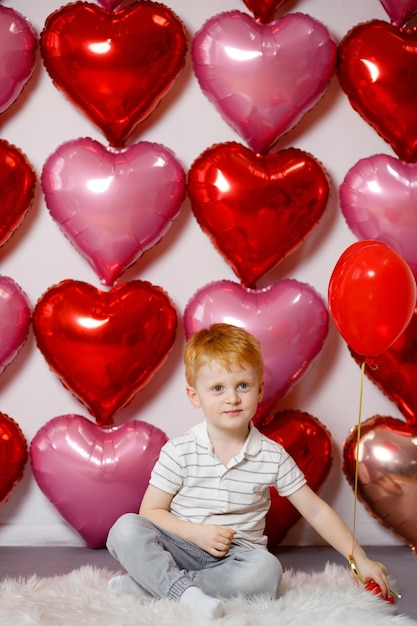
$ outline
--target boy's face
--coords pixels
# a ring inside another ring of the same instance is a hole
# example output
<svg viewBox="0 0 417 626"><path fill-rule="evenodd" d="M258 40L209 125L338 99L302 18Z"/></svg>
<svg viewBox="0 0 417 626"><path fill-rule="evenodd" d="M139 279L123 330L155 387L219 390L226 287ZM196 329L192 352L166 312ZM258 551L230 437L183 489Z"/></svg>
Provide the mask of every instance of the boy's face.
<svg viewBox="0 0 417 626"><path fill-rule="evenodd" d="M264 385L254 368L248 365L243 369L239 366L234 366L231 371L227 371L222 365L214 360L198 369L194 387L187 387L187 394L194 408L202 408L208 424L221 430L236 431L246 428L256 412L258 404L262 398Z"/></svg>

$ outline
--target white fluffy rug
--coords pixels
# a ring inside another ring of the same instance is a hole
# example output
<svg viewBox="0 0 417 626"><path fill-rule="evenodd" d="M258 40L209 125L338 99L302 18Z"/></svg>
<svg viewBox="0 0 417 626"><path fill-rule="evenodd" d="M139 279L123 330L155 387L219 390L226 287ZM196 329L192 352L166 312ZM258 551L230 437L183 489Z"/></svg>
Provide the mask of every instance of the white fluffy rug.
<svg viewBox="0 0 417 626"><path fill-rule="evenodd" d="M39 625L46 626L76 626L89 625L114 626L209 626L296 626L416 626L417 622L407 617L396 614L396 605L392 606L360 588L354 582L347 568L328 563L324 571L311 574L301 572L285 571L276 601L260 600L253 602L238 599L226 602L226 616L216 620L206 620L189 612L175 602L165 600L148 601L126 594L112 594L107 591L107 581L115 572L90 566L85 566L66 575L48 578L30 577L26 579L6 579L0 583L0 624L7 626Z"/></svg>

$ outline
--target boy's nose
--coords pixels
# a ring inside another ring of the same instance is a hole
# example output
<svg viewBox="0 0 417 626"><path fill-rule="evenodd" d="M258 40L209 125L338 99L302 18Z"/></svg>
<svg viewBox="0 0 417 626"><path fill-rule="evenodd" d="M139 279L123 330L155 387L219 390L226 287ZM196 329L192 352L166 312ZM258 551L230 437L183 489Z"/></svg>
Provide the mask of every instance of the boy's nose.
<svg viewBox="0 0 417 626"><path fill-rule="evenodd" d="M238 404L240 401L240 397L236 390L231 390L228 392L227 401L230 403L234 404Z"/></svg>

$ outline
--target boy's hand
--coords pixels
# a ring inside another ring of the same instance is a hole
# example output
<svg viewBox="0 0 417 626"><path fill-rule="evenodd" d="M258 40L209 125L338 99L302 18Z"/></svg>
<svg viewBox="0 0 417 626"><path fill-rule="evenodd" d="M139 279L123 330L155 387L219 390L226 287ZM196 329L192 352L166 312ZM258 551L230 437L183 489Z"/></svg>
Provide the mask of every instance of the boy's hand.
<svg viewBox="0 0 417 626"><path fill-rule="evenodd" d="M213 556L218 557L222 557L226 555L228 551L236 531L228 527L209 524L199 524L195 526L194 532L195 534L193 541L196 545Z"/></svg>
<svg viewBox="0 0 417 626"><path fill-rule="evenodd" d="M386 570L385 566L378 562L370 559L366 557L356 562L356 566L359 580L369 589L368 585L371 583L376 584L379 588L381 595L385 598L391 597L390 585L386 574Z"/></svg>

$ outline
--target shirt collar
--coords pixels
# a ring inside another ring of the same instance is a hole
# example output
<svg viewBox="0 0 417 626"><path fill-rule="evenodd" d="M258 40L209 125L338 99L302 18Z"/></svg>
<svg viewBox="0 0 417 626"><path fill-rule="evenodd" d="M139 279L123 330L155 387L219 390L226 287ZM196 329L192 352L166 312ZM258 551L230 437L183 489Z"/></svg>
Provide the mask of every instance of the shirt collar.
<svg viewBox="0 0 417 626"><path fill-rule="evenodd" d="M251 423L249 424L250 430L249 435L242 447L241 454L245 456L253 456L259 453L261 449L261 432ZM204 421L192 427L189 431L198 445L203 447L213 452L213 447L207 432L207 423Z"/></svg>

